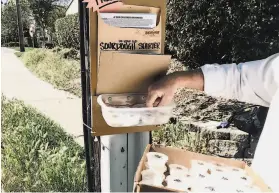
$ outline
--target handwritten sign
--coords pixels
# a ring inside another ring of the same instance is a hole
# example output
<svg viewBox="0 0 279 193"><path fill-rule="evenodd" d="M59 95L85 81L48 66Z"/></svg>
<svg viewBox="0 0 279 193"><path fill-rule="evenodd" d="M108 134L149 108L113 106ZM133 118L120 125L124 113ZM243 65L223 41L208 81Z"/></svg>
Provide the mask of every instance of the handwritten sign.
<svg viewBox="0 0 279 193"><path fill-rule="evenodd" d="M112 50L116 51L121 50L159 50L160 48L160 42L153 42L149 43L143 42L139 42L136 40L120 40L117 42L101 42L100 45L100 50Z"/></svg>
<svg viewBox="0 0 279 193"><path fill-rule="evenodd" d="M93 12L97 11L100 12L105 12L114 11L120 8L124 4L120 1L122 0L83 0L84 3L88 3L87 6L87 8L93 8Z"/></svg>

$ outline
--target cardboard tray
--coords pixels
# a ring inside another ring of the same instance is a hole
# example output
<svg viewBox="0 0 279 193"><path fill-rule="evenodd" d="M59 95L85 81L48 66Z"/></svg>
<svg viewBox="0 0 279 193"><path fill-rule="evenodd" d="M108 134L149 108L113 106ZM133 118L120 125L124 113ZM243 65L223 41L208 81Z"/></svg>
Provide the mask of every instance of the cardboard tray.
<svg viewBox="0 0 279 193"><path fill-rule="evenodd" d="M245 162L229 159L211 156L205 155L184 150L176 148L160 146L158 145L148 145L139 164L135 175L134 182L134 192L178 192L171 189L165 188L161 188L153 186L138 184L141 180L141 171L146 169L144 164L147 160L146 155L149 152L157 152L165 154L169 157L168 164L172 164L174 163L182 165L189 168L191 167L191 160L213 161L214 162L222 163L226 165L241 168L245 170L250 177L254 180L254 184L258 186L263 192L272 192L271 190L265 183L260 176L257 175Z"/></svg>

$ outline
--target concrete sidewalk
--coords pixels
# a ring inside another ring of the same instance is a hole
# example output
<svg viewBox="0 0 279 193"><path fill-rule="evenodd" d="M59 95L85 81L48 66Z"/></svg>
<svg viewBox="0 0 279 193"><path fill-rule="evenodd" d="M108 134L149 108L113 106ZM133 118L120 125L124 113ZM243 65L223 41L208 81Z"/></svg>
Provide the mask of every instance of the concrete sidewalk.
<svg viewBox="0 0 279 193"><path fill-rule="evenodd" d="M30 105L36 108L41 112L64 128L65 132L73 136L78 143L83 146L83 137L80 135L83 135L82 120L82 106L81 99L69 93L55 89L52 85L46 82L41 80L31 73L24 65L14 54L14 50L6 48L1 48L1 52L2 56L1 61L1 67L2 93L8 98L15 98L21 100Z"/></svg>

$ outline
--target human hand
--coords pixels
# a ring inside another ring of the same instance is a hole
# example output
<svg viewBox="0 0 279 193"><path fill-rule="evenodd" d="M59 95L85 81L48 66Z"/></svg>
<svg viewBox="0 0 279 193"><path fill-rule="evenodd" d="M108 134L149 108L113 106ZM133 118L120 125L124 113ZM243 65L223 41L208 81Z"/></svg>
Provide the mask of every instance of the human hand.
<svg viewBox="0 0 279 193"><path fill-rule="evenodd" d="M204 86L204 79L202 71L200 69L189 71L175 72L166 76L157 82L151 85L148 90L148 94L146 102L147 107L152 107L163 106L167 105L171 103L177 90L180 88L188 88L200 90L202 91Z"/></svg>
<svg viewBox="0 0 279 193"><path fill-rule="evenodd" d="M179 86L178 81L178 75L177 73L173 73L164 77L160 80L149 86L147 99L146 104L149 107L164 106L169 104L173 100L175 93L177 90Z"/></svg>

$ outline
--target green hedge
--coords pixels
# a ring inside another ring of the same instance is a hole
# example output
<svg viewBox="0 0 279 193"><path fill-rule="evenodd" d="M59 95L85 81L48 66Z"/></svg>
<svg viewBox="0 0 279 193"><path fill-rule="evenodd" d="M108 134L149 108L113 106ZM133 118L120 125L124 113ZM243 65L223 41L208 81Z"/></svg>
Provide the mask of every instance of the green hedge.
<svg viewBox="0 0 279 193"><path fill-rule="evenodd" d="M80 45L79 30L79 21L78 14L72 14L74 15L69 15L63 18L56 20L55 25L55 37L56 45L59 46L67 48L72 48L79 49Z"/></svg>
<svg viewBox="0 0 279 193"><path fill-rule="evenodd" d="M3 46L6 47L19 47L19 42L7 42L9 43L4 43Z"/></svg>
<svg viewBox="0 0 279 193"><path fill-rule="evenodd" d="M167 31L166 40L167 50L173 54L179 59L185 62L188 67L194 68L202 65L206 63L217 63L240 62L259 59L263 58L275 53L279 52L279 5L278 1L232 0L214 0L210 1L206 0L168 0Z"/></svg>
<svg viewBox="0 0 279 193"><path fill-rule="evenodd" d="M7 47L19 47L19 42L10 42L6 43L3 43L2 46ZM32 47L32 44L31 46L29 45L28 44L25 40L24 45L25 47L29 47L27 46Z"/></svg>

